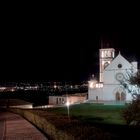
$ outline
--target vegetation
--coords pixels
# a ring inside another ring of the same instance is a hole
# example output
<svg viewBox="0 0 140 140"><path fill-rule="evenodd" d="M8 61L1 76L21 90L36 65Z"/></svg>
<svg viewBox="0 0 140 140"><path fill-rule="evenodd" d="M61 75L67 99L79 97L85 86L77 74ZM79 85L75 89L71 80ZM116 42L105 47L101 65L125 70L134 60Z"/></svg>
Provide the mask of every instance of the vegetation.
<svg viewBox="0 0 140 140"><path fill-rule="evenodd" d="M133 99L132 103L129 104L127 108L123 111L123 116L126 121L127 124L130 125L140 126L140 95L137 95L137 97L135 96L137 98Z"/></svg>
<svg viewBox="0 0 140 140"><path fill-rule="evenodd" d="M120 105L117 106L113 105L104 105L85 103L83 104L79 104L70 106L69 109L69 113L70 117L75 117L80 120L90 123L94 122L101 123L116 124L123 125L125 122L121 115L122 111L125 107L126 106ZM48 108L48 111L51 112L52 112L58 115L62 114L63 115L68 115L67 109L68 109L66 105L65 107L57 108Z"/></svg>
<svg viewBox="0 0 140 140"><path fill-rule="evenodd" d="M38 127L44 132L46 133L48 138L51 140L94 140L92 139L101 140L110 140L116 136L111 135L109 132L101 130L101 129L96 127L93 125L79 121L77 118L73 118L73 116L70 120L67 116L68 115L61 114L57 109L59 108L56 108L56 111L54 108L54 111L49 109L35 109L31 110L13 109L9 109L12 111L20 114L24 117L30 121Z"/></svg>
<svg viewBox="0 0 140 140"><path fill-rule="evenodd" d="M50 108L38 110L39 109L33 110L32 109L33 113L34 113L44 117L57 127L60 130L62 130L72 135L77 139L81 140L82 139L86 139L90 140L95 139L100 140L98 139L103 139L107 140L112 139L119 139L119 136L122 131L120 131L120 127L124 130L125 122L121 115L122 111L125 107L120 105L118 106L100 105L84 103L85 104L80 104L69 106L69 117L68 114L68 110L67 106L63 107ZM52 116L50 117L47 116Z"/></svg>
<svg viewBox="0 0 140 140"><path fill-rule="evenodd" d="M71 106L69 106L69 117L68 114L68 109L66 106L64 107L49 108L39 109L18 109L18 113L33 123L43 131L52 139L63 140L67 139L67 140L71 139L75 140L94 140L92 139L101 140L111 140L111 139L115 140L128 138L133 139L139 137L140 130L137 130L133 127L127 126L124 119L121 114L122 114L122 111L128 106L117 105L119 106L113 105L114 106L104 105L100 105L90 104L84 103L86 104L79 104ZM9 110L13 110L15 109L11 109Z"/></svg>
<svg viewBox="0 0 140 140"><path fill-rule="evenodd" d="M130 75L128 82L131 86L133 88L128 88L130 87L126 85L128 84L124 84L127 89L132 95L133 99L131 103L130 104L129 103L127 107L123 112L123 116L127 124L130 125L140 126L140 70L135 74L137 75Z"/></svg>
<svg viewBox="0 0 140 140"><path fill-rule="evenodd" d="M0 95L0 99L18 99L25 100L25 101L33 103L34 106L39 105L44 105L48 104L48 101L49 93L45 91L29 91L31 90L27 91L19 90L18 91L10 92L1 92Z"/></svg>

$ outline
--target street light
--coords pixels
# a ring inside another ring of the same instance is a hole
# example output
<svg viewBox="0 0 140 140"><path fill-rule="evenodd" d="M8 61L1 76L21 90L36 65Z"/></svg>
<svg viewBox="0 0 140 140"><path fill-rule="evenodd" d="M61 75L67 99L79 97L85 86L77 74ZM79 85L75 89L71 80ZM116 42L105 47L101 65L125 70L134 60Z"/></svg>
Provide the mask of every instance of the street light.
<svg viewBox="0 0 140 140"><path fill-rule="evenodd" d="M68 96L67 98L67 103L66 101L67 110L68 118L70 122L70 114L69 110L70 102L68 100Z"/></svg>

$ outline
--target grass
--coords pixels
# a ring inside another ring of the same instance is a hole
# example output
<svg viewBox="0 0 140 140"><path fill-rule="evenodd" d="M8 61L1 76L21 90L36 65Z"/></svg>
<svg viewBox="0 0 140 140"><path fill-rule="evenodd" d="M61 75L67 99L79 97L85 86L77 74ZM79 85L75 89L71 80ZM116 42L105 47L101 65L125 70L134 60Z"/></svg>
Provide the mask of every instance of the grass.
<svg viewBox="0 0 140 140"><path fill-rule="evenodd" d="M125 109L126 105L98 105L87 103L83 103L85 104L81 104L73 105L69 106L70 120L68 118L68 111L66 106L62 107L51 108L41 109L34 109L28 110L44 118L50 123L54 125L57 130L59 130L71 135L75 137L76 140L83 140L81 139L88 140L94 140L92 139L101 140L107 140L116 139L114 140L122 139L131 138L129 139L134 139L139 136L140 130L136 130L138 129L132 127L128 127L125 123L124 119L123 119L121 114L123 109ZM39 122L41 121L40 119Z"/></svg>
<svg viewBox="0 0 140 140"><path fill-rule="evenodd" d="M70 117L75 117L79 120L81 120L85 122L92 123L100 123L115 124L124 125L125 123L125 122L121 115L122 111L125 107L124 105L112 105L114 106L108 105L98 105L85 103L83 104L79 104L70 106L69 109ZM68 112L67 107L63 107L59 108L51 108L47 110L49 111L56 114L61 115L67 115Z"/></svg>

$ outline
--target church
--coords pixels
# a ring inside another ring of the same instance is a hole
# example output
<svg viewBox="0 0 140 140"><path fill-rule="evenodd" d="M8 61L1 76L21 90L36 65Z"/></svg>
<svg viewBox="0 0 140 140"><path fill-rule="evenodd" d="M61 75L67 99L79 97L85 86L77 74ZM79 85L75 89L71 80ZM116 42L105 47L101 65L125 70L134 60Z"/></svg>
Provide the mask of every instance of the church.
<svg viewBox="0 0 140 140"><path fill-rule="evenodd" d="M124 87L122 83L129 80L130 75L135 74L138 70L138 64L136 61L132 62L130 62L122 56L120 52L115 57L115 49L113 48L102 48L100 49L99 50L99 80L96 80L93 76L88 83L88 101L95 102L95 103L114 104L130 102L132 99L132 94L125 88Z"/></svg>

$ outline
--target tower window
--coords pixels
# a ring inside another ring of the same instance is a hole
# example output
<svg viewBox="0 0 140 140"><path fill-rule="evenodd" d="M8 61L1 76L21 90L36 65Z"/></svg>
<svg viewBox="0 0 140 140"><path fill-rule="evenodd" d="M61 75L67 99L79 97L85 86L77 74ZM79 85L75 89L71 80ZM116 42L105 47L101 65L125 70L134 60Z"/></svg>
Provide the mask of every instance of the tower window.
<svg viewBox="0 0 140 140"><path fill-rule="evenodd" d="M110 64L107 62L105 62L104 67L105 68Z"/></svg>

